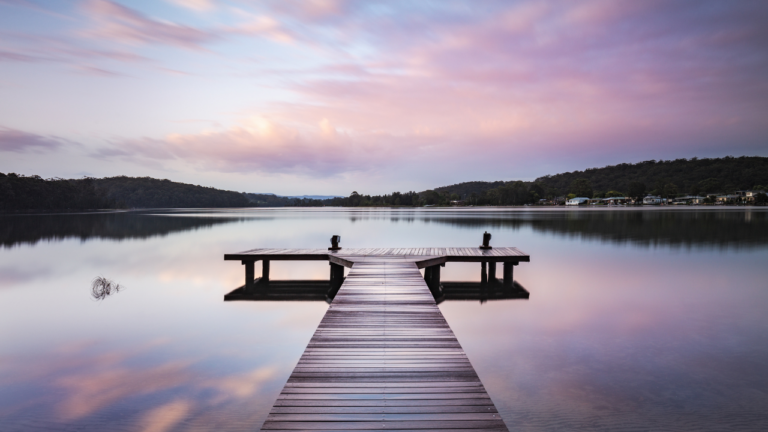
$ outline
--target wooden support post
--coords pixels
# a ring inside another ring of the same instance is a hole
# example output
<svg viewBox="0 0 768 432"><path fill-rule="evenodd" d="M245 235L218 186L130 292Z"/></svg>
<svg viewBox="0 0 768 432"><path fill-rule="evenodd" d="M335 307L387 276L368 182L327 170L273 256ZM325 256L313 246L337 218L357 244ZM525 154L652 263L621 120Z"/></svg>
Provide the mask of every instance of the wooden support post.
<svg viewBox="0 0 768 432"><path fill-rule="evenodd" d="M340 288L344 281L344 277L345 267L341 265L339 265L337 269L338 272L337 277L338 285Z"/></svg>
<svg viewBox="0 0 768 432"><path fill-rule="evenodd" d="M431 267L425 267L424 270L424 278L427 285L431 290L432 284L431 285L432 278L432 269L433 267L429 266Z"/></svg>
<svg viewBox="0 0 768 432"><path fill-rule="evenodd" d="M503 267L503 283L505 287L510 288L513 286L513 269L516 263L510 262L504 262Z"/></svg>
<svg viewBox="0 0 768 432"><path fill-rule="evenodd" d="M261 283L265 284L269 283L270 263L270 260L263 260Z"/></svg>
<svg viewBox="0 0 768 432"><path fill-rule="evenodd" d="M487 262L482 262L481 265L481 283L483 284L487 284L488 280L487 271Z"/></svg>
<svg viewBox="0 0 768 432"><path fill-rule="evenodd" d="M488 265L489 266L488 271L489 271L488 278L490 283L494 283L498 282L496 275L496 262L489 262Z"/></svg>
<svg viewBox="0 0 768 432"><path fill-rule="evenodd" d="M440 265L436 265L429 268L432 268L430 281L431 282L430 289L434 292L440 293Z"/></svg>
<svg viewBox="0 0 768 432"><path fill-rule="evenodd" d="M331 270L330 271L330 285L332 289L336 289L340 288L343 283L344 275L344 266L333 263L330 263Z"/></svg>
<svg viewBox="0 0 768 432"><path fill-rule="evenodd" d="M252 293L254 290L254 279L255 281L254 267L255 261L243 260L242 263L245 267L245 282L244 289L245 293Z"/></svg>

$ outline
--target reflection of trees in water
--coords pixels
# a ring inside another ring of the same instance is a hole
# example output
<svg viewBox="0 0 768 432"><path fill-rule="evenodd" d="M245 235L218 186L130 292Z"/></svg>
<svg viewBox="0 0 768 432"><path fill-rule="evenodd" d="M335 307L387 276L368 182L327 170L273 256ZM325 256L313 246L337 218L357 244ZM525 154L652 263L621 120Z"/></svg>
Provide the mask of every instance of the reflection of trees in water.
<svg viewBox="0 0 768 432"><path fill-rule="evenodd" d="M472 215L451 214L426 216L423 221L452 225L459 227L475 227L479 229L531 227L535 231L567 236L621 243L630 243L646 246L660 245L681 246L752 247L768 244L768 212L748 209L743 211L726 210L712 211L704 210L682 211L678 210L592 211L516 213Z"/></svg>
<svg viewBox="0 0 768 432"><path fill-rule="evenodd" d="M768 212L761 209L691 209L637 209L596 210L584 209L571 211L434 211L382 211L356 212L351 216L342 212L337 215L349 217L350 222L376 220L410 224L416 222L445 224L460 228L475 228L483 230L531 227L535 231L564 236L649 246L654 245L735 247L754 247L768 244ZM226 223L253 220L253 213L239 217L224 216L206 217L176 213L171 216L160 216L135 212L107 213L40 215L14 215L0 216L0 244L7 248L22 243L33 244L41 240L62 240L67 238L92 239L138 239L203 228L207 228Z"/></svg>
<svg viewBox="0 0 768 432"><path fill-rule="evenodd" d="M78 238L84 241L93 238L118 240L127 239L140 239L167 235L171 233L210 227L220 224L245 220L245 218L211 218L176 216L157 216L131 212L119 213L60 214L52 215L16 215L0 216L0 244L6 248L22 243L34 244L41 240L54 241L69 238Z"/></svg>

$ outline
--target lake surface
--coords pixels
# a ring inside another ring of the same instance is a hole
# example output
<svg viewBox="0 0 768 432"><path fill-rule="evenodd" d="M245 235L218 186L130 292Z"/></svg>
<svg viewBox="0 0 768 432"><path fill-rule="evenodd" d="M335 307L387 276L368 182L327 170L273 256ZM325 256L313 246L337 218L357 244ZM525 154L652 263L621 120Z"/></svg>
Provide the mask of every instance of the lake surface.
<svg viewBox="0 0 768 432"><path fill-rule="evenodd" d="M446 301L439 305L510 430L751 430L768 431L768 210L761 208L571 209L302 209L195 210L63 215L0 216L0 431L252 431L259 428L326 310L326 302L223 302L224 294L243 284L243 265L223 261L223 254L259 247L326 248L332 234L342 235L342 247L477 246L486 230L493 234L492 245L517 247L531 255L531 261L515 267L515 280L530 292L530 300ZM271 279L328 279L327 262L272 262ZM441 279L480 281L480 264L447 263ZM91 297L91 281L101 275L125 287L100 302Z"/></svg>

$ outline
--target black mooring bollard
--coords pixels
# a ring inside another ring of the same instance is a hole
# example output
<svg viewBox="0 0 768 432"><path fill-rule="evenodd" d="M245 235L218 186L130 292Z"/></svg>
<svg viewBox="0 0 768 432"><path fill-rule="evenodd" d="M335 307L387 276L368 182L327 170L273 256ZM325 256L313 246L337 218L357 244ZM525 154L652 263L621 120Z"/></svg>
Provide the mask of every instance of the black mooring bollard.
<svg viewBox="0 0 768 432"><path fill-rule="evenodd" d="M328 248L328 250L332 250L334 251L342 249L339 245L340 240L340 236L338 235L333 235L331 239L332 247Z"/></svg>
<svg viewBox="0 0 768 432"><path fill-rule="evenodd" d="M491 234L486 231L483 235L483 244L478 248L483 249L492 249L491 245L490 247Z"/></svg>

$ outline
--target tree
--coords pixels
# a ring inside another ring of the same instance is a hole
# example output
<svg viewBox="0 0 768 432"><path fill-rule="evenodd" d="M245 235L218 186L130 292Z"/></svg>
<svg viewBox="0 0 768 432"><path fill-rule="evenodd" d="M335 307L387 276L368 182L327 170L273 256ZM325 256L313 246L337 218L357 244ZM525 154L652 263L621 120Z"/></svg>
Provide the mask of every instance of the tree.
<svg viewBox="0 0 768 432"><path fill-rule="evenodd" d="M666 179L658 178L654 181L654 186L650 193L653 195L663 196L664 194L664 188L665 184L670 183Z"/></svg>
<svg viewBox="0 0 768 432"><path fill-rule="evenodd" d="M349 201L348 205L351 206L356 206L360 205L363 200L363 199L359 194L357 191L353 191L349 197Z"/></svg>
<svg viewBox="0 0 768 432"><path fill-rule="evenodd" d="M575 180L570 184L569 191L574 194L578 197L592 197L593 193L591 183L588 179L584 178L580 178Z"/></svg>
<svg viewBox="0 0 768 432"><path fill-rule="evenodd" d="M530 186L529 191L532 195L536 195L540 197L543 197L547 195L545 190L543 186L538 183L534 183Z"/></svg>
<svg viewBox="0 0 768 432"><path fill-rule="evenodd" d="M613 190L610 191L605 193L605 198L618 197L623 197L625 196L623 193Z"/></svg>
<svg viewBox="0 0 768 432"><path fill-rule="evenodd" d="M640 200L645 196L646 188L645 183L636 181L629 184L629 191L628 193L630 197L636 201Z"/></svg>
<svg viewBox="0 0 768 432"><path fill-rule="evenodd" d="M689 188L689 191L690 195L697 196L701 193L701 189L697 183Z"/></svg>
<svg viewBox="0 0 768 432"><path fill-rule="evenodd" d="M718 192L721 187L721 181L716 178L710 178L700 181L698 185L702 193L707 193Z"/></svg>
<svg viewBox="0 0 768 432"><path fill-rule="evenodd" d="M663 191L663 196L667 198L673 198L677 196L678 192L677 186L673 183L669 183L664 186Z"/></svg>
<svg viewBox="0 0 768 432"><path fill-rule="evenodd" d="M768 195L765 193L760 192L762 193L758 193L755 197L755 204L762 205L768 204Z"/></svg>

